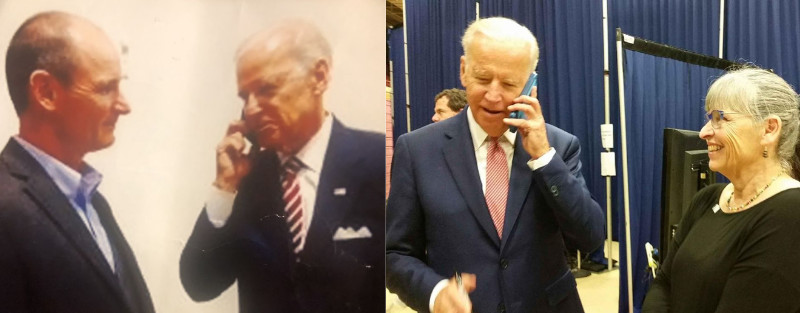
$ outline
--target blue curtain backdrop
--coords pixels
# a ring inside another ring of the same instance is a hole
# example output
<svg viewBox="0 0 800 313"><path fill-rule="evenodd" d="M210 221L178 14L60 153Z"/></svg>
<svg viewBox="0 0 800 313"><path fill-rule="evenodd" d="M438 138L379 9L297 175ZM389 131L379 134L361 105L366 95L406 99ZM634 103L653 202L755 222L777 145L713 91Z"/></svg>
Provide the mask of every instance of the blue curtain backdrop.
<svg viewBox="0 0 800 313"><path fill-rule="evenodd" d="M756 0L726 0L726 29L725 33L726 45L726 58L731 60L751 62L763 68L772 69L794 87L796 91L800 88L800 22L800 1L791 0L760 1Z"/></svg>
<svg viewBox="0 0 800 313"><path fill-rule="evenodd" d="M646 256L644 250L644 243L649 242L658 247L660 224L662 172L663 128L676 128L694 130L699 130L704 124L704 100L706 91L715 78L721 75L723 71L632 51L626 51L625 80L625 99L628 153L630 217L632 250L632 271L635 311L639 310L649 285ZM620 312L627 311L627 297L620 297ZM627 294L627 278L621 281L621 295ZM620 244L620 252L624 261L625 242L624 237ZM625 266L621 267L620 277L627 276Z"/></svg>
<svg viewBox="0 0 800 313"><path fill-rule="evenodd" d="M626 94L628 121L629 199L631 214L632 264L634 311L638 313L649 286L643 279L647 264L644 254L644 243L649 241L658 247L660 227L660 202L662 132L667 119L657 127L652 117L643 121L644 113L660 114L667 118L674 119L669 127L689 129L700 129L699 125L692 128L690 123L679 127L678 116L689 114L701 119L702 97L689 98L694 93L684 94L686 88L700 88L708 85L678 85L678 82L685 82L687 71L673 67L678 65L661 64L657 66L655 62L681 62L667 60L647 62L627 54L626 92L638 90L638 94ZM615 126L615 150L618 154L617 161L618 179L614 180L612 203L618 214L620 265L619 312L628 312L627 273L627 262L624 226L621 150L618 87L615 35L614 29L621 28L625 33L684 49L708 55L718 55L719 1L635 0L609 0L609 45L612 114L612 122ZM651 107L659 102L644 101L644 93L649 93L654 99L658 94L666 100L680 95L684 99L693 99L694 110L686 111L674 106ZM636 84L646 84L650 90L637 89L627 90ZM635 145L634 137L651 143ZM639 115L634 114L633 106L639 106ZM659 77L659 84L653 84L655 77ZM675 92L674 96L664 90ZM698 83L698 79L693 79L692 83Z"/></svg>
<svg viewBox="0 0 800 313"><path fill-rule="evenodd" d="M406 4L406 24L408 39L409 85L410 89L411 123L411 131L429 124L434 110L434 96L446 88L461 88L459 76L459 59L463 52L460 42L461 36L464 30L475 18L475 6L473 1L443 1L409 0Z"/></svg>

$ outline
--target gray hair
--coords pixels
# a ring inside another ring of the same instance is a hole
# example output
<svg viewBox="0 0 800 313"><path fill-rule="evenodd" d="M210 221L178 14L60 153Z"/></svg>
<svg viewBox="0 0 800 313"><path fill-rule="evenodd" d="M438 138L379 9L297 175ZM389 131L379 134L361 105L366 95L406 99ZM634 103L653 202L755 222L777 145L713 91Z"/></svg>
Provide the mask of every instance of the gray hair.
<svg viewBox="0 0 800 313"><path fill-rule="evenodd" d="M256 33L246 40L238 49L236 54L238 59L243 54L251 49L258 49L268 51L272 51L280 47L288 50L289 55L292 55L298 63L304 68L310 68L314 66L316 61L320 59L326 60L329 66L332 66L332 50L330 44L317 26L310 22L302 19L293 18L280 21L274 26L262 31Z"/></svg>
<svg viewBox="0 0 800 313"><path fill-rule="evenodd" d="M536 39L529 29L513 20L503 17L490 17L476 20L469 25L462 38L462 46L464 51L464 55L469 59L469 48L477 32L495 40L509 40L528 43L530 47L530 72L534 71L538 62L539 56L539 49Z"/></svg>
<svg viewBox="0 0 800 313"><path fill-rule="evenodd" d="M709 89L705 102L706 111L729 108L735 111L749 114L754 122L760 123L770 116L776 116L781 119L782 127L777 148L781 167L788 173L792 173L799 170L798 165L800 165L796 149L800 132L800 113L798 95L788 83L776 74L763 69L752 67L745 67L730 71L716 80Z"/></svg>

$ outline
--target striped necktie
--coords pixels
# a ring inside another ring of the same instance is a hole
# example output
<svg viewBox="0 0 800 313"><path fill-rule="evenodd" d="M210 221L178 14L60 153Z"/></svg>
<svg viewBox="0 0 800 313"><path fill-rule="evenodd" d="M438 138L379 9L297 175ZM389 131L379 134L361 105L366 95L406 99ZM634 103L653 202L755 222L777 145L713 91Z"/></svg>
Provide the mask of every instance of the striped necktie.
<svg viewBox="0 0 800 313"><path fill-rule="evenodd" d="M508 165L505 153L499 143L498 138L494 138L490 137L490 144L488 148L485 198L491 216L497 231L498 236L502 238L504 223L504 219L507 201L509 181L509 172Z"/></svg>
<svg viewBox="0 0 800 313"><path fill-rule="evenodd" d="M292 157L283 164L283 176L282 181L284 208L286 215L286 220L290 230L291 238L291 245L294 253L298 254L301 250L303 222L303 207L302 196L297 176L298 171L302 169L303 166L297 158Z"/></svg>

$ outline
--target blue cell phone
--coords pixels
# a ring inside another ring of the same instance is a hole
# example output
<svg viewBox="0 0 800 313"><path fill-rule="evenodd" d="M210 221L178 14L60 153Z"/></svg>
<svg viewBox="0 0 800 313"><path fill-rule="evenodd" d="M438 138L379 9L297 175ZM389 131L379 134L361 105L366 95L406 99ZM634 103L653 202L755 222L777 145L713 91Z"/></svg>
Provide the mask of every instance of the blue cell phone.
<svg viewBox="0 0 800 313"><path fill-rule="evenodd" d="M536 72L530 73L530 75L520 95L530 95L531 91L532 91L533 87L537 86L538 80L538 76ZM526 118L525 114L521 111L515 111L511 112L509 118L522 119ZM509 129L512 133L517 131L517 127L513 126L510 126Z"/></svg>

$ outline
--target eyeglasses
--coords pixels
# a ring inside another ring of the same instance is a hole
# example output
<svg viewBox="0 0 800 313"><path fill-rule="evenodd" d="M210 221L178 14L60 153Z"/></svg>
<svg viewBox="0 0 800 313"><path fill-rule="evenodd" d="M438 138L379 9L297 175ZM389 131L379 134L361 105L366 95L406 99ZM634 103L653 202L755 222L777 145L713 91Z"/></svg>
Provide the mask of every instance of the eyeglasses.
<svg viewBox="0 0 800 313"><path fill-rule="evenodd" d="M711 122L711 126L715 129L719 129L720 128L725 115L736 114L742 114L744 113L736 112L727 112L720 110L713 110L705 114L705 119L706 123Z"/></svg>

